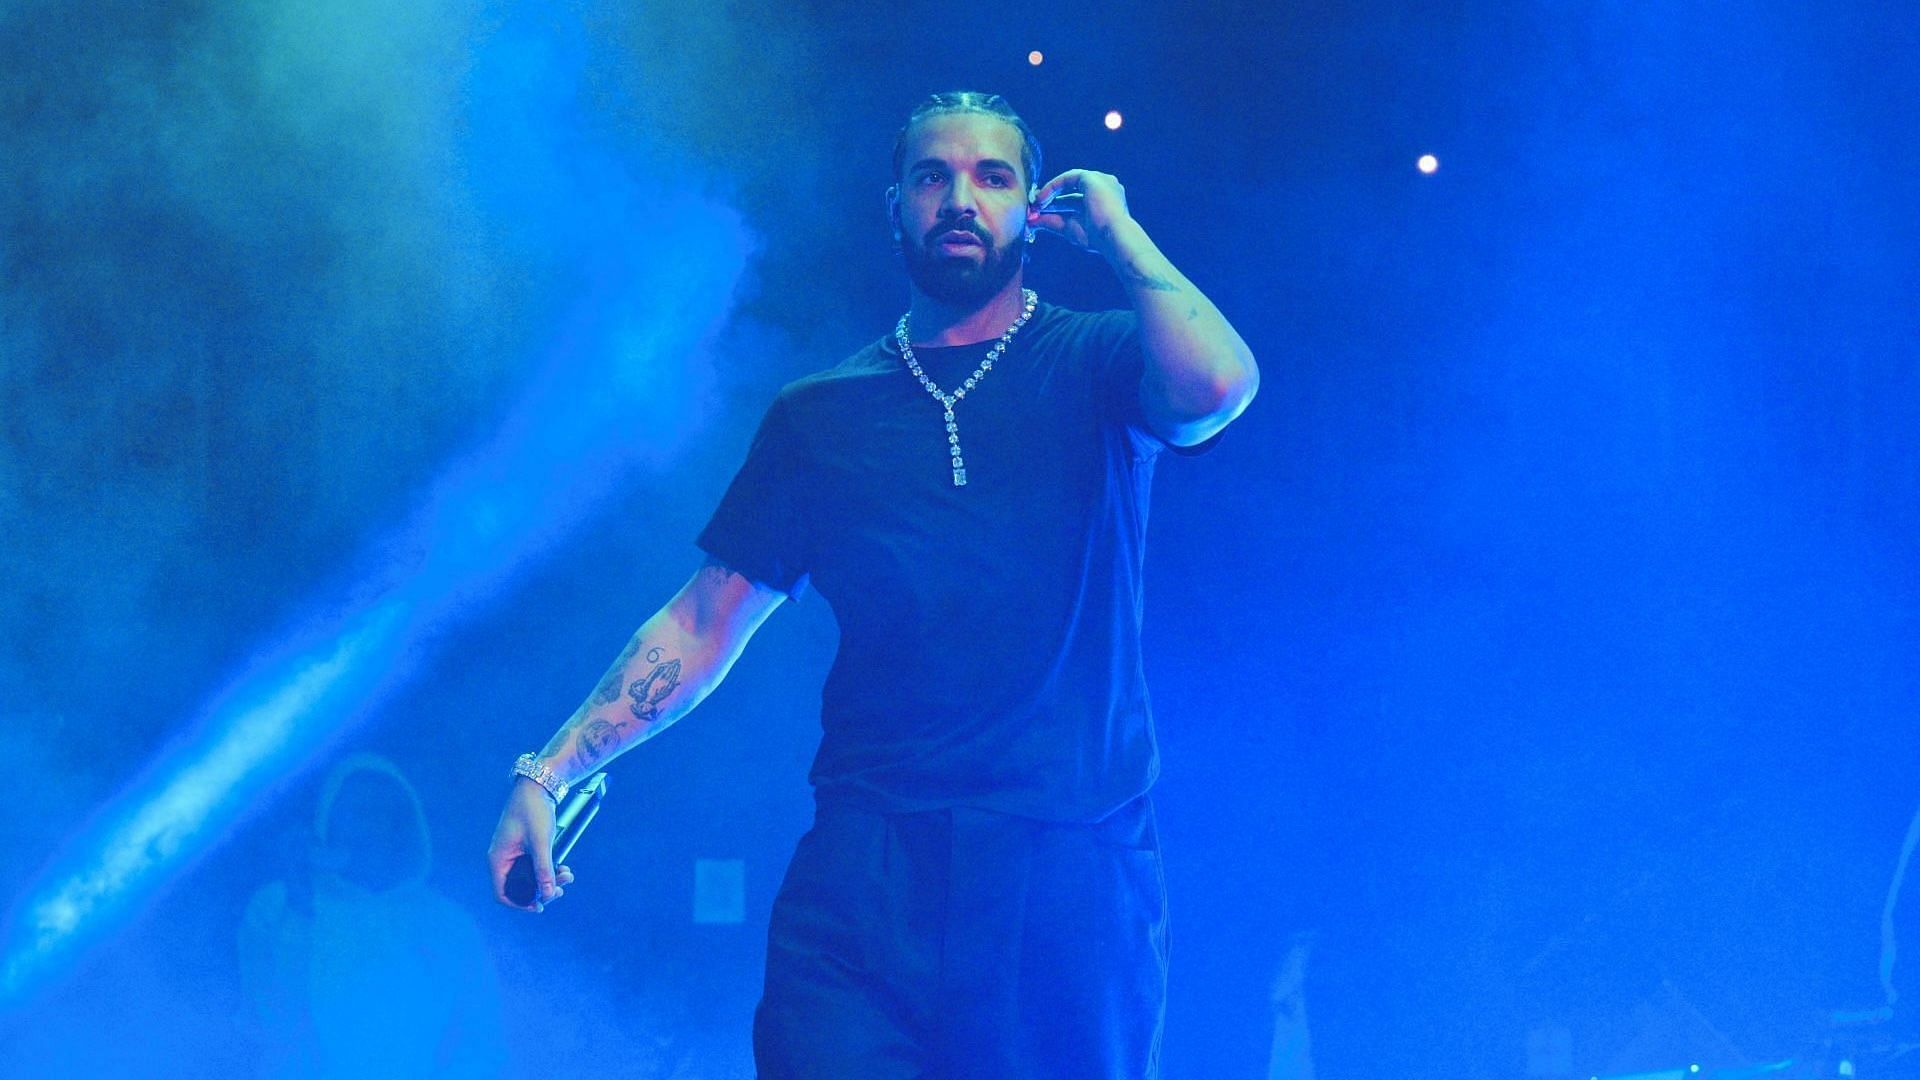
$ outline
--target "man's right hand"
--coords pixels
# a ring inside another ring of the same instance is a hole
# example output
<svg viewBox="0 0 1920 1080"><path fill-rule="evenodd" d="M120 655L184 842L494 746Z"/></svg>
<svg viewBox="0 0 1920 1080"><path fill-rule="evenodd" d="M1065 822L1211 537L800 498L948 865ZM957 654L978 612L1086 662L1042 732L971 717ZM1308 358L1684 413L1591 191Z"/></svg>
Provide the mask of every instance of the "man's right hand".
<svg viewBox="0 0 1920 1080"><path fill-rule="evenodd" d="M554 757L565 757L582 773L601 767L629 746L662 730L695 706L727 672L757 628L789 595L757 583L710 558L669 602L638 629L587 702L548 744ZM556 806L545 790L528 778L516 777L487 854L496 899L505 906L537 912L559 897L574 878L568 867L551 865ZM516 858L524 854L531 860L535 885L534 902L522 906L506 896L506 877ZM631 702L626 710L603 709L621 698L623 686Z"/></svg>
<svg viewBox="0 0 1920 1080"><path fill-rule="evenodd" d="M545 790L526 777L516 777L489 847L488 860L496 900L506 906L537 913L564 894L564 886L571 884L575 877L567 866L553 867L551 850L555 824L555 804ZM526 906L515 904L506 896L506 878L512 863L523 853L532 861L536 889L534 901Z"/></svg>

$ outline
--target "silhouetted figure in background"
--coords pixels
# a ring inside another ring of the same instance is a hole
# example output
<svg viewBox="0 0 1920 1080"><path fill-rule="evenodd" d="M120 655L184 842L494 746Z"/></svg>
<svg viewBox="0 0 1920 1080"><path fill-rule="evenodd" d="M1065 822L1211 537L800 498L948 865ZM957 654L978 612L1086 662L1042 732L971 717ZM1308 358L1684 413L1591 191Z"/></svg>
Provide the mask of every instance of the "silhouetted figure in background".
<svg viewBox="0 0 1920 1080"><path fill-rule="evenodd" d="M247 906L238 939L244 1007L262 1045L261 1075L275 1077L480 1077L501 1075L504 1062L497 977L473 918L426 885L431 863L431 839L418 794L390 761L370 754L354 754L333 767L318 799L305 868L259 888Z"/></svg>

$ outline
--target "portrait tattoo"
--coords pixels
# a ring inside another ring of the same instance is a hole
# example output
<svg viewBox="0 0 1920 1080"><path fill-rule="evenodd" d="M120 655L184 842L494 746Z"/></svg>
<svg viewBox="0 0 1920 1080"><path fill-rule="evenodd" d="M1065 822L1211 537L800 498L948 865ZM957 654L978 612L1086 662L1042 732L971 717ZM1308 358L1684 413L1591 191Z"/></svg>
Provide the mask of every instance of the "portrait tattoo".
<svg viewBox="0 0 1920 1080"><path fill-rule="evenodd" d="M674 691L680 683L681 663L677 658L658 665L646 676L631 683L626 692L631 699L630 708L635 717L645 723L653 723L658 717L659 707Z"/></svg>

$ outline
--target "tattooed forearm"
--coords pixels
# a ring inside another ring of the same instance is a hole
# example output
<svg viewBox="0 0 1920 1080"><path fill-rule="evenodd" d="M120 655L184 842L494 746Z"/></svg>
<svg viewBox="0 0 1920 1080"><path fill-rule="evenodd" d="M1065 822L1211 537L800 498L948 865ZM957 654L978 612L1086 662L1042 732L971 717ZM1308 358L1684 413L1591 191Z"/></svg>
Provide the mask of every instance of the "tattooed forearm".
<svg viewBox="0 0 1920 1080"><path fill-rule="evenodd" d="M628 742L646 738L673 718L667 711L680 708L674 697L682 688L683 664L672 647L647 643L645 628L632 638L586 700L540 752L540 757L551 762L567 777L577 780L620 752ZM604 708L620 700L624 685L630 717ZM636 664L633 660L644 651L644 659Z"/></svg>
<svg viewBox="0 0 1920 1080"><path fill-rule="evenodd" d="M1193 446L1210 437L1239 415L1258 388L1258 369L1245 342L1210 300L1167 259L1137 223L1127 219L1114 225L1114 245L1103 252L1121 280L1138 317L1139 342L1147 364L1139 390L1148 428L1170 445Z"/></svg>
<svg viewBox="0 0 1920 1080"><path fill-rule="evenodd" d="M577 709L537 756L569 783L577 783L636 744L656 736L694 708L725 676L753 631L784 597L774 591L756 586L721 565L704 565L678 594L638 628Z"/></svg>

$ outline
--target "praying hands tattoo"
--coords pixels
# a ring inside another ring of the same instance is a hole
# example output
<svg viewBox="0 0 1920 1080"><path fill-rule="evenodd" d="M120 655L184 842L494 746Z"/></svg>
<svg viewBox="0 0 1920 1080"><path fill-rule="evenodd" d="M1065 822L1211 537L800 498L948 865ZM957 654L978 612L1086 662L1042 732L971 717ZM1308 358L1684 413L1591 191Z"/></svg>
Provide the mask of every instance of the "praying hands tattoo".
<svg viewBox="0 0 1920 1080"><path fill-rule="evenodd" d="M631 699L630 710L640 722L650 724L657 719L660 704L666 700L680 684L681 663L678 658L659 663L662 651L656 648L649 651L647 661L656 665L646 676L633 682L626 692Z"/></svg>
<svg viewBox="0 0 1920 1080"><path fill-rule="evenodd" d="M633 680L626 688L632 720L590 715L593 709L613 704L620 696L627 665L642 646L637 635L616 659L579 712L557 732L541 753L544 758L559 754L571 740L576 741L569 772L582 776L619 748L635 722L648 726L658 721L661 706L680 687L682 666L680 659L666 657L662 647L649 648L645 661L653 666L641 678Z"/></svg>

